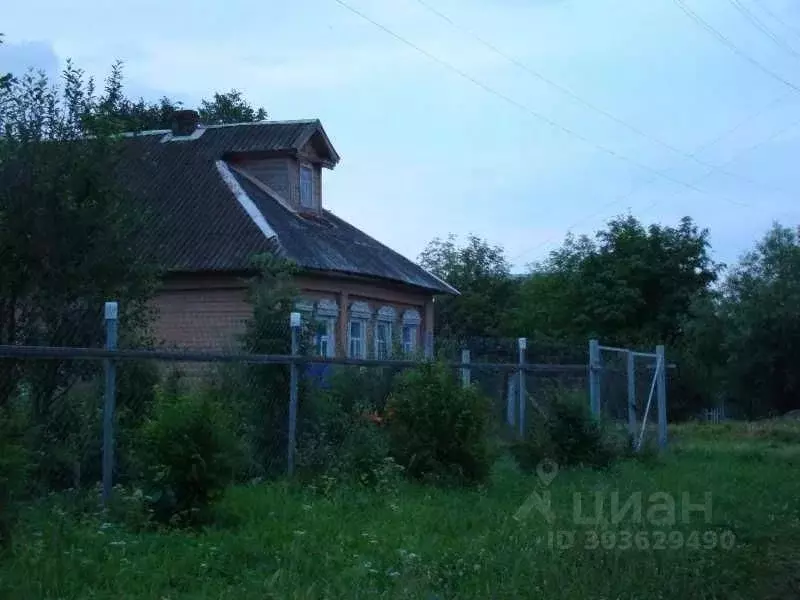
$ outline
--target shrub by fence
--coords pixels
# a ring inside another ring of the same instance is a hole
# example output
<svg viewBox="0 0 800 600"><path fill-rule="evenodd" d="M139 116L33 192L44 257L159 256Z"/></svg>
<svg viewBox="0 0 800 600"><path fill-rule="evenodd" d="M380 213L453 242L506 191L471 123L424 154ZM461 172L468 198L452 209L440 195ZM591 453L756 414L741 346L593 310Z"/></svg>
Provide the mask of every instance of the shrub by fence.
<svg viewBox="0 0 800 600"><path fill-rule="evenodd" d="M5 497L27 497L70 488L88 488L102 482L106 500L114 484L141 485L153 511L186 522L202 521L204 508L228 480L248 481L286 476L347 478L374 485L402 467L408 475L426 480L476 482L484 479L496 450L531 436L559 407L553 403L566 393L585 407L593 406L595 419L621 418L617 409L630 401L629 384L613 383L620 374L612 362L544 362L538 358L579 356L578 349L556 348L549 355L544 347L517 340L481 345L475 353L462 346L455 361L448 356L456 344L443 344L437 363L425 359L365 360L311 356L296 343L290 355L116 348L112 338L106 348L1 346L0 361L15 374L13 382L2 382L3 457L0 461L0 493ZM636 406L652 403L653 387L648 398L635 392ZM513 346L517 360L507 360Z"/></svg>

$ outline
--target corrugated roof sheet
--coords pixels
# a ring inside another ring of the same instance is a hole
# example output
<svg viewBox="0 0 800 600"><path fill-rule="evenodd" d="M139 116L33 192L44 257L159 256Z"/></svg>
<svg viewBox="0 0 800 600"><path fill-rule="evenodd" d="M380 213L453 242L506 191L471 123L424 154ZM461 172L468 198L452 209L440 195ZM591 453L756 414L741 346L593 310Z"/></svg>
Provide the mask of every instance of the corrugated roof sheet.
<svg viewBox="0 0 800 600"><path fill-rule="evenodd" d="M278 236L268 240L237 201L217 170L215 162L231 152L295 151L322 126L318 121L297 121L208 128L195 140L162 142L163 136L157 134L134 136L126 139L120 174L123 183L137 201L141 201L147 223L147 238L141 242L142 251L165 268L174 271L240 271L250 269L253 254L268 252L278 253L294 261L302 268L382 278L441 293L454 293L452 288L417 265L331 213L324 210L321 217L306 217L288 211L259 187L237 173L235 177Z"/></svg>

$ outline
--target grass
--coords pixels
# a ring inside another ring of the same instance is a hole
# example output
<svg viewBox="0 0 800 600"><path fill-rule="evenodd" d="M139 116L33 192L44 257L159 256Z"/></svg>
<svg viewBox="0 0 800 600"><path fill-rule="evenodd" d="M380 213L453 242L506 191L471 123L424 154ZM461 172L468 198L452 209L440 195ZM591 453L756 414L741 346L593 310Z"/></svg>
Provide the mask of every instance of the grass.
<svg viewBox="0 0 800 600"><path fill-rule="evenodd" d="M35 598L443 598L798 598L800 590L800 423L775 422L763 424L690 425L673 428L671 451L662 456L624 461L607 472L572 470L558 473L547 487L535 476L523 476L508 461L497 464L490 485L476 490L446 490L401 483L380 493L354 488L339 489L327 495L283 483L232 488L220 508L224 523L197 533L174 531L135 533L95 515L77 514L63 498L51 498L24 510L11 553L0 560L0 597L20 599ZM650 517L669 516L662 499L654 504L648 501L652 493L665 492L675 499L677 523L634 522L629 515L616 524L584 525L574 523L573 495L581 494L584 515L593 512L594 493L605 499L606 517L613 491L623 500L640 491ZM556 520L550 524L534 510L524 518L516 512L532 491L550 492ZM687 523L682 520L681 501L685 492L692 503L702 503L706 492L712 493L710 521L695 512ZM574 534L573 543L558 547L549 541L558 531ZM735 537L732 547L721 548L719 534L730 531ZM625 550L626 535L640 533Z"/></svg>

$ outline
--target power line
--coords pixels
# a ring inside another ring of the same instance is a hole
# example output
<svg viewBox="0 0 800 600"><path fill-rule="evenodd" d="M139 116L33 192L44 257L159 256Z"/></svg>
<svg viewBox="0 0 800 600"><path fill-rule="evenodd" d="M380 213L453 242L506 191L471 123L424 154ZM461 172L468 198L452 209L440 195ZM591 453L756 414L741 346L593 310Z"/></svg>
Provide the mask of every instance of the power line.
<svg viewBox="0 0 800 600"><path fill-rule="evenodd" d="M730 4L752 25L759 31L766 36L780 48L791 54L797 58L800 58L800 54L790 45L777 35L770 28L739 0L729 0Z"/></svg>
<svg viewBox="0 0 800 600"><path fill-rule="evenodd" d="M768 138L750 146L735 155L723 164L731 164L737 161L743 157L777 138L777 137L794 128L800 125L800 119L794 121L787 126L781 128L769 136ZM661 201L660 199L656 199L641 211L644 212L649 210ZM712 175L712 172L707 172L694 182L698 183L706 179ZM667 196L670 197L676 195L676 192Z"/></svg>
<svg viewBox="0 0 800 600"><path fill-rule="evenodd" d="M795 35L800 37L800 29L788 23L773 11L766 6L763 0L755 0L756 4L769 16L771 17L776 21L780 23Z"/></svg>
<svg viewBox="0 0 800 600"><path fill-rule="evenodd" d="M681 10L691 19L701 27L715 37L724 45L736 54L772 78L782 83L793 90L800 93L800 88L752 57L742 50L685 4L684 0L672 0L676 5Z"/></svg>
<svg viewBox="0 0 800 600"><path fill-rule="evenodd" d="M774 106L786 100L787 96L780 96L755 113L746 117L727 130L703 144L694 151L700 153L715 145L735 132L748 123L770 110ZM578 220L567 227L567 231L605 214L607 209L614 205L621 203L652 183L656 178L652 178L634 187L626 193L601 206L599 210ZM757 143L738 153L723 164L728 165L774 139L779 135L797 125L800 121L796 121L778 131L765 140ZM544 246L556 239L551 237L509 258L511 262ZM707 179L714 171L709 171L694 182L699 183ZM643 209L645 211L653 207L659 201L658 199ZM744 203L739 203L745 206L750 206Z"/></svg>
<svg viewBox="0 0 800 600"><path fill-rule="evenodd" d="M640 169L687 188L705 194L709 193L695 186L635 160L608 147L593 141L574 130L549 118L503 93L496 90L464 71L428 51L393 31L342 0L333 0L338 4L349 11L375 26L402 43L414 49L436 63L472 83L486 92L499 98L505 102L560 131L565 133L606 154L635 166ZM723 196L717 196L732 204L741 205L742 203Z"/></svg>
<svg viewBox="0 0 800 600"><path fill-rule="evenodd" d="M465 28L457 23L450 17L424 0L415 0L424 8L449 24L454 28L469 36L488 49L525 72L571 98L583 106L599 114L643 138L684 157L704 167L713 169L730 177L758 186L788 194L788 192L760 182L739 174L721 169L716 165L700 159L696 154L681 149L649 133L582 97L567 87L551 79L534 68L505 52L476 33ZM734 3L739 0L729 0Z"/></svg>

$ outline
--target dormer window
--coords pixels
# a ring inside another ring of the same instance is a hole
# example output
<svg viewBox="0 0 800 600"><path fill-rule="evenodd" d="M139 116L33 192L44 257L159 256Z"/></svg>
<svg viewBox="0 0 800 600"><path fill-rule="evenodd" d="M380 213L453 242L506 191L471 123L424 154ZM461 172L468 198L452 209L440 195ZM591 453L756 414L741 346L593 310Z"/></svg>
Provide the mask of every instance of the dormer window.
<svg viewBox="0 0 800 600"><path fill-rule="evenodd" d="M299 200L301 209L313 209L314 205L313 200L313 169L310 165L302 164L300 165L299 182Z"/></svg>

